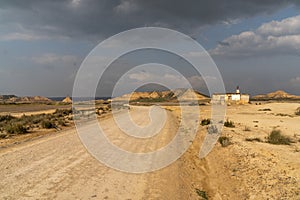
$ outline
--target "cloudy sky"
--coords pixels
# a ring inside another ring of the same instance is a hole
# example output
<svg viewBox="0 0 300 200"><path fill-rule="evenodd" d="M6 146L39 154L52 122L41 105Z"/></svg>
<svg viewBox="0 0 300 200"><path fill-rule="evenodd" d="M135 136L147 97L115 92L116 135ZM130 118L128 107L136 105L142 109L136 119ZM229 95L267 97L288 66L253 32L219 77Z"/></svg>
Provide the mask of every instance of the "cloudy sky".
<svg viewBox="0 0 300 200"><path fill-rule="evenodd" d="M115 34L133 28L153 26L168 28L179 31L190 36L199 42L210 54L221 72L227 91L233 91L238 84L242 91L253 95L278 90L284 90L291 93L300 95L300 2L296 0L226 0L220 1L188 0L184 1L174 0L53 0L45 1L33 0L1 0L0 8L0 94L59 96L71 95L75 76L83 60L98 43ZM185 62L179 60L165 63L172 65L186 72L187 79L201 90L205 91L203 79L195 74L189 68ZM176 82L181 79L165 71L158 75L151 74L141 71L130 75L132 81L155 78ZM150 58L157 58L156 53L145 51L142 57L148 56L146 60L150 62ZM115 62L116 69L124 65L120 60ZM160 56L166 59L173 57L169 55ZM106 96L105 92L100 92L99 96Z"/></svg>

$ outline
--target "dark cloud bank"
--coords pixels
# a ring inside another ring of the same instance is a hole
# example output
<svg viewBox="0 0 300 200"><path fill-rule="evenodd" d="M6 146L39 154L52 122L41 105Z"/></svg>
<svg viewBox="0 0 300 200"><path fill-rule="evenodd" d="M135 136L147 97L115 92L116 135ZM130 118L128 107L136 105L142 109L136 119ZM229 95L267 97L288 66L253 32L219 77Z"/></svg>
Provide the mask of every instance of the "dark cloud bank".
<svg viewBox="0 0 300 200"><path fill-rule="evenodd" d="M54 0L50 1L30 0L5 0L0 2L0 23L18 27L27 30L34 30L35 33L42 34L52 37L60 36L65 37L83 37L100 39L130 28L145 26L159 26L171 28L190 34L204 25L208 25L220 22L230 22L231 20L253 16L259 14L273 13L279 9L294 4L300 4L299 1L269 0L212 0L208 1L200 0L188 0L184 1L176 0L79 0Z"/></svg>

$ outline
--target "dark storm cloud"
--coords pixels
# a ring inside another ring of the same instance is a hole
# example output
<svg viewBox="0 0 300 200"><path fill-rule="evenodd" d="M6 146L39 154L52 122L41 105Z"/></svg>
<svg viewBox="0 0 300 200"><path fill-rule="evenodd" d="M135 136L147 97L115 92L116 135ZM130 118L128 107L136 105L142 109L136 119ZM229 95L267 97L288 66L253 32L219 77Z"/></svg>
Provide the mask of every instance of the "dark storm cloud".
<svg viewBox="0 0 300 200"><path fill-rule="evenodd" d="M212 24L220 22L227 22L231 20L252 16L263 13L271 13L279 9L295 3L296 1L272 0L212 0L208 1L200 0L188 0L184 1L176 0L53 0L49 1L31 0L8 0L0 2L0 24L16 28L16 31L27 31L28 34L36 34L45 35L49 37L83 37L100 39L127 29L142 26L160 26L172 28L187 33L191 33L203 25Z"/></svg>

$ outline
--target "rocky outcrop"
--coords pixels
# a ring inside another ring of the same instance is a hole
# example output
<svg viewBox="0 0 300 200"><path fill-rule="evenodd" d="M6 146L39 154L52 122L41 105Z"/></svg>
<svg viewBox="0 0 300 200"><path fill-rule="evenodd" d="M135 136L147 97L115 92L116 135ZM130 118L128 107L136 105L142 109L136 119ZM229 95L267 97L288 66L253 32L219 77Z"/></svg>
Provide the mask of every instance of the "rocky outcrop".
<svg viewBox="0 0 300 200"><path fill-rule="evenodd" d="M201 100L209 100L209 97L191 89L175 89L177 90L161 91L141 92L135 92L118 97L114 98L113 101L163 101L174 101L178 100L182 101Z"/></svg>

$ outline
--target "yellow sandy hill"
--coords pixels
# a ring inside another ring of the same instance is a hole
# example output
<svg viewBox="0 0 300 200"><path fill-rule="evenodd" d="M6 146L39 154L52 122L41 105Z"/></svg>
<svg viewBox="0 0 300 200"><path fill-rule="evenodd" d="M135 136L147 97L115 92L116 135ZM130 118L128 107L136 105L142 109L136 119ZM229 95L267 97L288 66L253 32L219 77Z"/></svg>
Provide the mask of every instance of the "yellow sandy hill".
<svg viewBox="0 0 300 200"><path fill-rule="evenodd" d="M272 92L267 94L254 96L253 99L259 99L257 100L262 99L262 100L266 99L271 99L269 100L275 99L273 100L280 99L300 99L300 96L293 95L281 90L277 90L279 91Z"/></svg>
<svg viewBox="0 0 300 200"><path fill-rule="evenodd" d="M72 101L70 97L68 95L66 98L61 101L64 103L72 103Z"/></svg>
<svg viewBox="0 0 300 200"><path fill-rule="evenodd" d="M175 90L165 91L161 91L141 92L135 92L128 94L122 95L124 96L114 98L113 100L116 101L132 101L145 100L149 99L150 100L169 101L179 99L182 101L201 100L207 100L210 98L192 89L177 89Z"/></svg>

